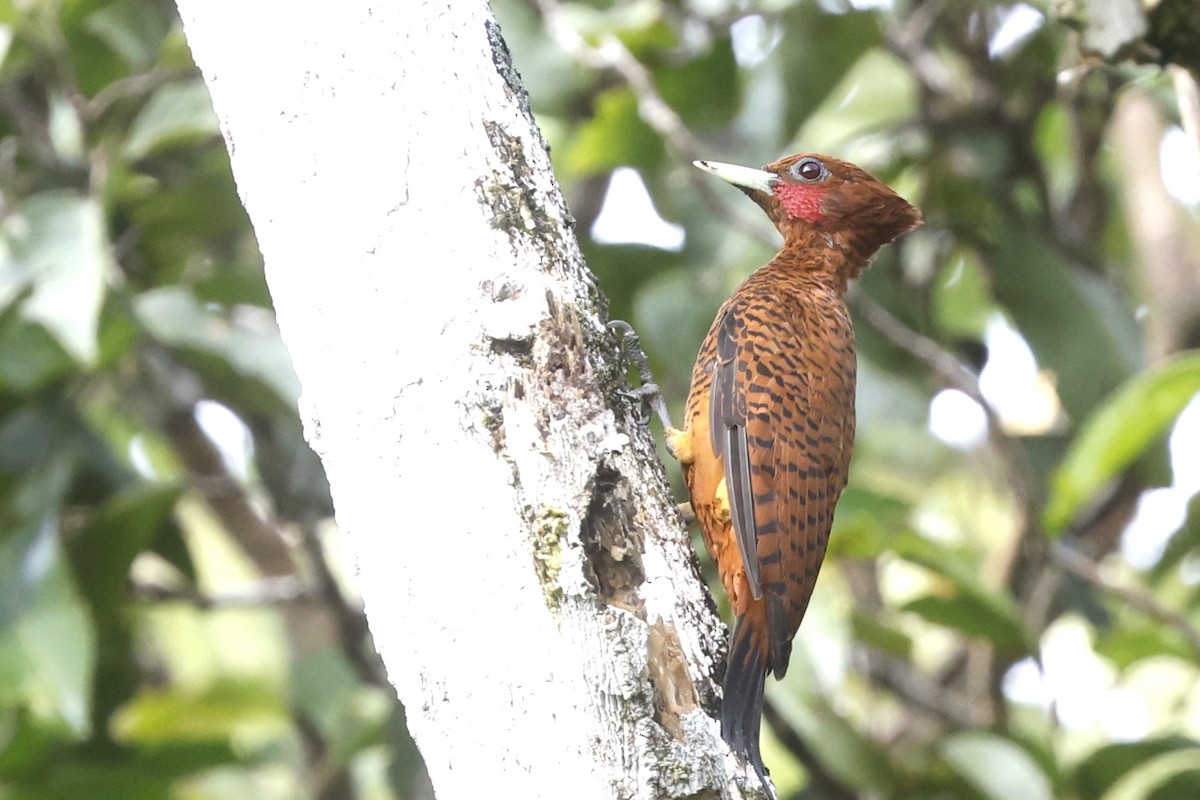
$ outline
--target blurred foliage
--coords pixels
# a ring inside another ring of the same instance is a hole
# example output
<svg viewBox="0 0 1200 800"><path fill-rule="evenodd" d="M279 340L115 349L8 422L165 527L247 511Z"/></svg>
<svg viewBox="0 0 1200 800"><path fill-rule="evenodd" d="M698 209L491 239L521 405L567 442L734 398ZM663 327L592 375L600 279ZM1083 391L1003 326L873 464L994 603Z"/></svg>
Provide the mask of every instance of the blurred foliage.
<svg viewBox="0 0 1200 800"><path fill-rule="evenodd" d="M691 157L760 164L797 149L824 151L862 163L923 208L927 226L884 252L854 290L860 347L859 441L825 571L785 682L771 684L766 759L784 797L1165 799L1200 795L1200 675L1194 626L1200 613L1200 518L1193 441L1164 445L1175 418L1199 389L1196 310L1162 292L1164 276L1200 296L1198 210L1163 193L1157 155L1163 131L1181 122L1172 83L1158 68L1082 55L1079 40L1092 24L1080 4L816 0L495 0L495 7L577 220L581 244L617 315L638 327L669 397L681 405L697 346L721 300L772 253L772 233L750 203L687 166ZM171 3L157 0L0 1L0 798L421 797L420 767L331 544L329 492L294 411L298 389L273 322L260 257L230 174L224 144ZM597 217L637 198L604 196L613 171L635 169L660 215L685 233L677 251L592 236ZM555 39L548 13L602 53L625 52L650 80L640 87L616 64L600 69ZM1147 250L1138 179L1159 187L1153 215L1184 247L1175 262ZM941 424L986 419L988 430L939 439L929 427L934 398L968 388ZM1169 484L1180 519L1150 518L1122 535L1143 491ZM1127 139L1125 95L1149 98L1151 139ZM645 103L649 90L687 127L668 131ZM1065 570L1059 549L1081 556L1094 570Z"/></svg>
<svg viewBox="0 0 1200 800"><path fill-rule="evenodd" d="M677 412L682 407L696 350L721 301L772 253L777 237L751 203L688 165L694 157L758 165L796 151L827 152L859 162L922 208L927 225L884 251L852 292L860 347L859 434L849 489L840 503L826 567L785 682L770 685L766 761L784 797L1043 798L1193 797L1200 755L1197 508L1197 441L1166 440L1182 410L1199 393L1200 304L1175 302L1172 292L1200 297L1200 207L1165 192L1162 174L1196 166L1158 163L1163 135L1182 123L1174 84L1141 40L1136 3L860 2L853 0L634 0L630 2L495 0L497 12L575 216L583 249L617 316L633 323ZM637 196L607 191L616 169L635 169L661 219L682 229L682 246L662 249L636 223L653 216ZM1181 244L1170 261L1147 245L1147 215ZM1095 55L1099 37L1114 43L1111 64ZM1145 505L1178 512L1133 517L1145 492ZM564 26L582 36L583 48L560 33ZM640 86L630 60L652 79ZM677 119L654 110L662 99Z"/></svg>
<svg viewBox="0 0 1200 800"><path fill-rule="evenodd" d="M321 467L303 441L296 411L298 384L275 326L256 242L238 197L205 85L192 63L173 3L157 0L64 0L60 2L0 2L0 507L0 798L177 798L412 797L420 770L391 689L381 677L343 566L328 560L331 507ZM267 531L266 548L250 534Z"/></svg>

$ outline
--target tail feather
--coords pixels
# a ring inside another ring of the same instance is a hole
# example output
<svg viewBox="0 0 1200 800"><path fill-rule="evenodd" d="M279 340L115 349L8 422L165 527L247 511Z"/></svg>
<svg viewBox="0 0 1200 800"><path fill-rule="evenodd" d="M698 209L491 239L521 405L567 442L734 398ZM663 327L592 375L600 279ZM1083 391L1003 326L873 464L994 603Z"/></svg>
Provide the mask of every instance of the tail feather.
<svg viewBox="0 0 1200 800"><path fill-rule="evenodd" d="M792 638L796 629L791 623L792 618L778 598L767 596L766 601L766 622L770 645L770 661L765 667L774 674L777 680L781 680L786 674L792 650Z"/></svg>
<svg viewBox="0 0 1200 800"><path fill-rule="evenodd" d="M758 622L752 612L737 618L733 635L725 678L721 717L723 738L735 752L741 753L750 763L765 786L769 786L760 752L759 741L765 681L767 670L768 638L765 626Z"/></svg>

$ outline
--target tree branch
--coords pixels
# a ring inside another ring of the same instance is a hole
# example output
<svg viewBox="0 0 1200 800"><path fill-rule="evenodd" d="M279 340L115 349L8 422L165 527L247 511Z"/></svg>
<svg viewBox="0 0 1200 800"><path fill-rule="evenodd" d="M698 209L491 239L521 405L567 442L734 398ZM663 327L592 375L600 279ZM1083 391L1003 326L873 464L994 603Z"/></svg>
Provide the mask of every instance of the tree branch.
<svg viewBox="0 0 1200 800"><path fill-rule="evenodd" d="M890 691L913 707L956 728L968 728L978 723L967 709L969 705L962 696L955 693L948 685L961 674L966 661L966 652L964 648L948 660L941 674L932 678L916 669L907 661L873 649L867 653L867 672L873 682Z"/></svg>
<svg viewBox="0 0 1200 800"><path fill-rule="evenodd" d="M535 0L550 34L563 49L580 63L595 69L613 70L633 90L638 100L639 114L648 125L662 136L676 153L690 160L700 158L703 149L695 137L659 92L649 71L633 55L619 38L609 33L602 34L599 47L589 44L567 21L558 0Z"/></svg>
<svg viewBox="0 0 1200 800"><path fill-rule="evenodd" d="M638 102L639 116L647 125L661 135L676 157L690 165L692 161L711 157L704 146L661 95L649 71L628 49L620 39L611 34L604 34L599 47L594 47L584 40L566 19L559 0L534 0L551 35L565 51L581 64L592 68L612 71L632 90ZM708 206L729 220L734 227L753 240L762 242L771 248L778 248L780 243L772 230L739 214L717 193L712 182L699 171L688 169L685 174L687 181Z"/></svg>
<svg viewBox="0 0 1200 800"><path fill-rule="evenodd" d="M184 602L206 610L221 608L275 606L304 602L321 602L322 598L316 588L296 576L280 576L260 579L240 590L227 590L213 594L204 592L193 586L174 587L136 578L131 581L134 596L143 601L158 603L171 602Z"/></svg>
<svg viewBox="0 0 1200 800"><path fill-rule="evenodd" d="M766 697L763 704L763 718L770 726L775 736L784 747L795 756L808 772L811 790L824 800L857 800L859 795L852 787L845 784L840 778L829 771L771 699Z"/></svg>
<svg viewBox="0 0 1200 800"><path fill-rule="evenodd" d="M481 795L666 798L760 795L758 780L731 757L708 710L718 690L713 678L725 631L704 593L648 433L617 392L626 385L615 366L603 301L582 259L547 153L492 13L484 0L441 6L348 3L335 19L276 14L262 7L191 2L179 3L189 44L205 75L231 152L233 170L259 240L283 336L304 390L305 433L327 469L340 528L355 548L362 593L375 639L441 799ZM271 51L271 69L250 53Z"/></svg>
<svg viewBox="0 0 1200 800"><path fill-rule="evenodd" d="M1099 565L1090 558L1060 542L1051 545L1051 553L1054 563L1064 570L1115 597L1154 620L1170 627L1179 633L1192 651L1193 658L1200 662L1200 631L1185 615L1163 605L1150 593L1134 587L1123 585L1104 576Z"/></svg>

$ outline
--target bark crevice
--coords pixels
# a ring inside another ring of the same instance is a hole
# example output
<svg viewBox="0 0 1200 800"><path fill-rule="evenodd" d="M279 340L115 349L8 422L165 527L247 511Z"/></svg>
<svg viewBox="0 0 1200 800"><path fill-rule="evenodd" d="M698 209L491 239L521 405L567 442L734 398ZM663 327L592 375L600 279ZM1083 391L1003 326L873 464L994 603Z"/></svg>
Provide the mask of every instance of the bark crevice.
<svg viewBox="0 0 1200 800"><path fill-rule="evenodd" d="M637 517L636 502L627 480L617 469L602 459L598 464L589 489L590 501L581 525L580 536L588 566L585 571L599 604L616 606L634 614L644 621L645 607L639 591L646 578L641 559L645 546L643 534L630 523Z"/></svg>

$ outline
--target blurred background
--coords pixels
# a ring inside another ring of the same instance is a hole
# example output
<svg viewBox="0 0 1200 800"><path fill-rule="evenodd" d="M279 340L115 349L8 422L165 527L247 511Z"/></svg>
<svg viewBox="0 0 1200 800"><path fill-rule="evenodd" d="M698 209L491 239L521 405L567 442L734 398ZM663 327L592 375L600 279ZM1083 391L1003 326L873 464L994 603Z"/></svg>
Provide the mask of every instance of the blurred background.
<svg viewBox="0 0 1200 800"><path fill-rule="evenodd" d="M859 433L849 488L840 504L829 558L784 683L769 682L764 756L783 798L1127 799L1200 798L1200 352L1200 6L1191 0L1040 0L1033 2L861 0L494 0L493 5L546 137L586 255L617 316L633 323L678 414L697 347L722 299L774 253L778 238L753 203L689 166L694 157L758 165L795 151L822 151L860 163L924 210L926 226L885 250L851 293L860 346ZM224 145L171 3L157 0L0 1L0 798L430 798L399 708L371 648L319 463L304 444L295 406L299 389L278 336L252 231L237 198Z"/></svg>

